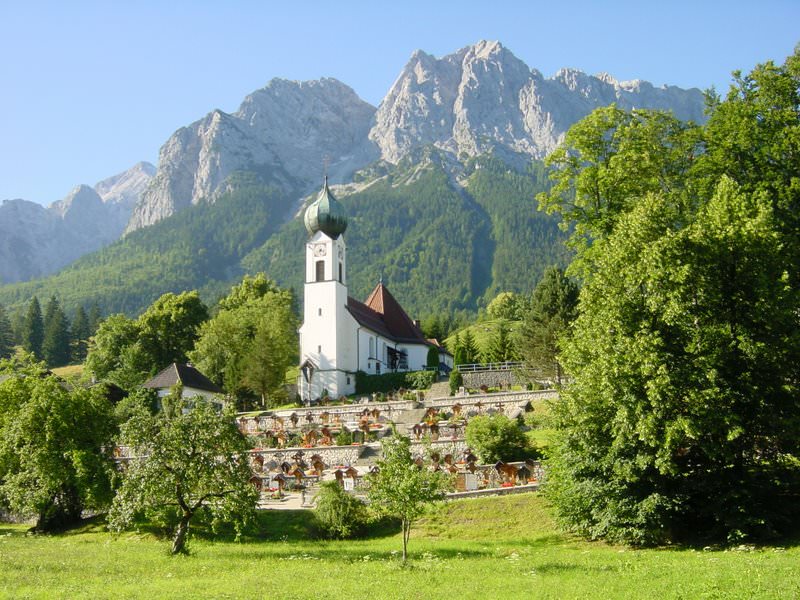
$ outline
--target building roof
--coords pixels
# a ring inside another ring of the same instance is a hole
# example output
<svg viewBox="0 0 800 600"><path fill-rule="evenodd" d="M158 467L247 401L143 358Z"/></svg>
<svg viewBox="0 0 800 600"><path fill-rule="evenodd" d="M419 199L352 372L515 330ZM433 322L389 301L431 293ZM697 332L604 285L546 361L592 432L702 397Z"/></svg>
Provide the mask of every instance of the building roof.
<svg viewBox="0 0 800 600"><path fill-rule="evenodd" d="M179 383L183 385L182 386L220 394L225 392L210 380L193 366L188 364L178 363L172 363L152 378L143 384L144 388L161 389L171 388Z"/></svg>
<svg viewBox="0 0 800 600"><path fill-rule="evenodd" d="M318 231L322 231L334 240L347 229L347 220L346 213L343 207L336 199L329 189L326 175L323 187L317 198L306 210L304 216L304 225L311 236Z"/></svg>
<svg viewBox="0 0 800 600"><path fill-rule="evenodd" d="M359 324L387 338L397 342L406 342L431 345L422 333L419 327L414 323L381 281L369 295L365 303L360 302L348 296L347 308Z"/></svg>

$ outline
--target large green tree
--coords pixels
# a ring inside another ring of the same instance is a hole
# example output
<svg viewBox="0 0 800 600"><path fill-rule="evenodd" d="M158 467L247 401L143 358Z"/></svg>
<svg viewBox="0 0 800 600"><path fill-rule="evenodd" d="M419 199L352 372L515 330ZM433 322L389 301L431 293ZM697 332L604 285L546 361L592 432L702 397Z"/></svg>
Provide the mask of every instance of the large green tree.
<svg viewBox="0 0 800 600"><path fill-rule="evenodd" d="M42 346L42 352L44 360L49 367L57 367L67 365L70 360L70 332L68 320L56 296L52 296L46 306L44 321L44 334Z"/></svg>
<svg viewBox="0 0 800 600"><path fill-rule="evenodd" d="M800 432L800 287L797 282L797 247L798 151L800 147L799 52L780 67L762 64L746 77L738 76L725 100L712 99L710 120L705 128L658 128L644 165L655 155L664 175L658 182L633 159L628 166L616 159L631 133L611 128L595 115L579 127L581 148L568 146L556 160L561 195L543 197L543 205L562 213L578 232L576 271L585 279L572 335L562 356L573 380L554 409L561 434L550 464L548 492L564 522L587 535L644 543L659 542L687 533L735 538L787 531L798 519ZM611 139L618 144L599 161L581 152L587 148L605 148ZM590 157L564 166L564 156Z"/></svg>
<svg viewBox="0 0 800 600"><path fill-rule="evenodd" d="M32 354L38 359L42 359L42 346L44 335L44 326L42 316L41 307L37 297L34 296L28 305L28 309L22 326L21 337L21 344L24 350Z"/></svg>
<svg viewBox="0 0 800 600"><path fill-rule="evenodd" d="M200 328L199 337L191 358L202 371L233 395L255 394L261 398L263 404L279 402L285 399L284 383L287 368L297 360L297 319L293 310L294 298L290 291L278 289L263 273L252 277L247 277L219 302L219 313Z"/></svg>
<svg viewBox="0 0 800 600"><path fill-rule="evenodd" d="M84 509L102 509L110 503L112 495L111 483L115 472L110 454L115 427L112 408L101 388L67 387L55 377L46 375L43 363L36 363L31 355L0 362L0 372L5 376L0 384L0 502L15 513L36 519L35 530L50 531L79 521Z"/></svg>
<svg viewBox="0 0 800 600"><path fill-rule="evenodd" d="M122 442L131 448L135 456L129 463L109 514L109 523L114 530L121 530L130 526L140 514L146 517L163 516L166 511L177 520L172 547L173 555L184 550L191 521L201 512L208 513L215 521L232 522L238 531L253 517L258 491L249 483L252 473L246 456L247 442L237 428L231 410L220 413L209 403L199 402L189 408L178 398L167 397L163 410L154 416L145 410L139 410L122 426Z"/></svg>
<svg viewBox="0 0 800 600"><path fill-rule="evenodd" d="M146 380L153 368L152 362L147 357L139 341L140 329L137 322L121 314L110 316L104 320L91 340L85 366L86 370L99 380L112 382L126 390L132 390Z"/></svg>

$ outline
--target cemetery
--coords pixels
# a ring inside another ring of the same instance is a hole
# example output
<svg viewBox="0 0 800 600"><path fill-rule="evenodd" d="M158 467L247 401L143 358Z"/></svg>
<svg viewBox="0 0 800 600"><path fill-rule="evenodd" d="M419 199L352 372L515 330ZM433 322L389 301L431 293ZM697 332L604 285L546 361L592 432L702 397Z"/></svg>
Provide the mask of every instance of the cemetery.
<svg viewBox="0 0 800 600"><path fill-rule="evenodd" d="M554 390L530 391L504 391L471 395L463 388L456 396L427 397L422 391L397 395L412 398L380 401L375 396L356 399L353 403L242 413L236 419L238 428L250 441L252 448L248 453L253 475L251 482L261 493L260 507L267 508L285 505L311 507L321 482L336 480L348 492L364 498L364 476L374 469L380 453L380 439L395 431L410 438L413 458L420 468L446 472L451 477L453 498L472 493L507 493L510 488L535 490L542 474L539 461L524 460L484 465L465 441L466 425L473 416L501 414L515 420L531 409L532 400L544 400L554 396Z"/></svg>

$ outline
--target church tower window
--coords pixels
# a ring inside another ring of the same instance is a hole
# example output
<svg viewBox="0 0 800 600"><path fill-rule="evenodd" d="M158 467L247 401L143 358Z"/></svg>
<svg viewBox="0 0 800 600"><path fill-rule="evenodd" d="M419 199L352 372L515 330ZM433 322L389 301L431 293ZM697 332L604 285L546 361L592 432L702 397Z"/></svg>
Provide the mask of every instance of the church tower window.
<svg viewBox="0 0 800 600"><path fill-rule="evenodd" d="M338 267L338 275L339 283L343 283L343 266L341 262L339 262Z"/></svg>
<svg viewBox="0 0 800 600"><path fill-rule="evenodd" d="M324 281L324 261L317 261L315 266L316 270L316 282Z"/></svg>

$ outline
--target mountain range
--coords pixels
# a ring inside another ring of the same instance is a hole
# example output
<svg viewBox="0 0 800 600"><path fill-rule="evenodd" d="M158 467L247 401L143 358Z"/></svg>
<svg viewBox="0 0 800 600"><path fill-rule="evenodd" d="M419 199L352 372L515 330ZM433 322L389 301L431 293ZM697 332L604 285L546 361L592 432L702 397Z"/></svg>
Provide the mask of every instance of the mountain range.
<svg viewBox="0 0 800 600"><path fill-rule="evenodd" d="M146 162L140 162L128 170L97 183L93 188L86 185L78 185L65 197L45 207L40 204L20 199L4 200L0 206L0 282L6 283L22 281L51 274L82 256L114 242L123 233L135 206L156 171L154 166Z"/></svg>
<svg viewBox="0 0 800 600"><path fill-rule="evenodd" d="M211 297L243 272L265 270L281 283L298 287L303 232L296 217L327 171L336 193L352 213L348 238L351 260L351 288L368 290L382 271L400 301L419 310L474 310L489 294L501 289L530 290L546 263L567 261L555 221L536 211L533 195L547 184L540 161L561 142L569 127L598 107L614 103L621 107L666 109L684 120L703 121L704 99L701 90L654 86L644 81L619 82L607 74L593 76L568 68L546 78L497 42L482 41L439 59L419 50L412 55L378 108L360 99L352 89L335 79L301 82L276 79L245 98L236 113L214 112L174 133L161 147L157 170L143 163L113 181L78 188L68 197L39 212L23 200L6 201L0 209L0 276L5 283L39 277L71 263L63 272L46 279L0 287L0 303L22 303L33 294L60 293L65 304L97 301L107 310L138 311L161 293L184 286L199 287ZM527 272L514 267L525 247ZM138 289L113 281L115 270ZM24 230L26 237L13 241L4 233ZM153 255L157 255L163 271L153 272ZM78 283L93 277L97 285ZM439 299L432 304L420 295Z"/></svg>

